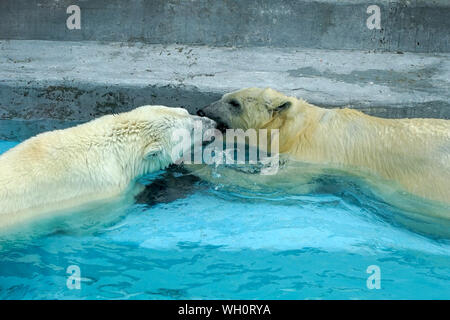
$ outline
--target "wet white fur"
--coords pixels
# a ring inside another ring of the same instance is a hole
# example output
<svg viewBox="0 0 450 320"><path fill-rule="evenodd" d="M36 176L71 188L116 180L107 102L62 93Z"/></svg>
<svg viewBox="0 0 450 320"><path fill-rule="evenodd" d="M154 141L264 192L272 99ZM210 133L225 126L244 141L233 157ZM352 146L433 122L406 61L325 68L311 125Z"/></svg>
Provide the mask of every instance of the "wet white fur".
<svg viewBox="0 0 450 320"><path fill-rule="evenodd" d="M27 140L0 156L0 228L44 213L62 210L94 201L115 197L131 188L136 178L144 174L167 167L172 161L170 154L172 147L171 135L174 129L184 128L192 131L195 117L188 114L185 109L159 106L144 106L128 112L116 115L108 115L72 128L47 132Z"/></svg>

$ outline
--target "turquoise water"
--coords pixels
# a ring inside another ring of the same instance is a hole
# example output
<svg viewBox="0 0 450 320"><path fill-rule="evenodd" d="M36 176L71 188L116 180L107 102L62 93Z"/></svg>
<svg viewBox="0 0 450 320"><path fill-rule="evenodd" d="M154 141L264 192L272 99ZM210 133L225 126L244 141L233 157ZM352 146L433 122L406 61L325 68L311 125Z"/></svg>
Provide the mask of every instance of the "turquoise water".
<svg viewBox="0 0 450 320"><path fill-rule="evenodd" d="M450 240L427 237L389 221L388 207L371 199L356 189L340 194L321 194L280 196L257 193L233 193L217 186L196 182L188 191L168 201L136 204L126 209L93 218L91 213L62 218L25 229L14 237L0 238L0 299L294 299L450 299ZM370 265L377 265L381 271L380 289L368 289L366 283L369 275L366 271ZM67 267L77 265L81 273L80 289L69 289ZM176 174L160 172L148 178L150 182L169 174L175 183L171 190L162 191L164 196L180 188L182 181ZM11 147L14 143L0 142L0 153Z"/></svg>

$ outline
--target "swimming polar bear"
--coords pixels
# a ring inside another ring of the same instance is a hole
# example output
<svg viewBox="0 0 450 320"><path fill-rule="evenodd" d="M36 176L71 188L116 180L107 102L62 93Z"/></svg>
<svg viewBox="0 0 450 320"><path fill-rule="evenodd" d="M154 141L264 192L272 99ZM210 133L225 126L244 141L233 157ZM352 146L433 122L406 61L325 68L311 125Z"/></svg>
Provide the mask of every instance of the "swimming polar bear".
<svg viewBox="0 0 450 320"><path fill-rule="evenodd" d="M111 199L132 189L135 181L139 176L162 169L177 160L170 150L175 146L172 136L174 130L184 129L191 133L194 129L195 121L200 121L204 129L214 128L215 124L212 120L190 115L185 109L160 106L143 106L126 113L104 116L84 124L63 130L57 130L40 134L23 142L0 156L0 227L5 227L45 213L64 210L100 200Z"/></svg>
<svg viewBox="0 0 450 320"><path fill-rule="evenodd" d="M279 129L279 151L292 159L306 163L322 165L342 169L348 172L362 172L393 183L411 194L446 204L446 216L450 218L450 213L447 206L450 202L450 120L436 119L386 119L370 116L352 109L327 109L318 107L296 98L287 96L273 89L248 88L226 94L218 101L198 111L199 115L208 117L216 121L219 127L246 130L251 128L256 129ZM259 180L275 179L271 177L259 177Z"/></svg>

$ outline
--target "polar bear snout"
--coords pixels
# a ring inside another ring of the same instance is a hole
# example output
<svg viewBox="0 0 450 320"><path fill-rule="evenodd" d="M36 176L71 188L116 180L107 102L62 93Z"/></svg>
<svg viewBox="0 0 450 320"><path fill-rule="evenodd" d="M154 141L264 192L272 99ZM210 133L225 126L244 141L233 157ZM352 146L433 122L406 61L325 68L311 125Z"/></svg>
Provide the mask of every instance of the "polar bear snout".
<svg viewBox="0 0 450 320"><path fill-rule="evenodd" d="M197 111L197 115L204 118L208 118L213 120L216 124L215 128L223 132L230 127L229 120L226 116L227 112L225 107L221 100L219 100Z"/></svg>
<svg viewBox="0 0 450 320"><path fill-rule="evenodd" d="M196 113L197 115L201 117L205 117L206 115L202 109L199 109Z"/></svg>
<svg viewBox="0 0 450 320"><path fill-rule="evenodd" d="M203 109L199 109L196 113L198 115L191 115L195 122L199 124L200 124L204 131L208 130L209 129L214 129L218 128L218 124L215 120L210 117L206 116L206 114L201 110Z"/></svg>
<svg viewBox="0 0 450 320"><path fill-rule="evenodd" d="M194 121L198 121L201 125L204 131L205 130L212 129L216 128L217 124L214 120L207 117L197 116L192 116L194 120Z"/></svg>

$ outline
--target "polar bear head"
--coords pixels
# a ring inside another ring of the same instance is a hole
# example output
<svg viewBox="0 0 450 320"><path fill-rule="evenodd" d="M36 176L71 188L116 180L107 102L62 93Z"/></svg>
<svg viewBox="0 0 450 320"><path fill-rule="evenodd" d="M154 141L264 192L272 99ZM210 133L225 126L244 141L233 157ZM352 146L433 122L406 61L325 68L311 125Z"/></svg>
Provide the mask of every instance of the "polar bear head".
<svg viewBox="0 0 450 320"><path fill-rule="evenodd" d="M279 139L279 151L283 153L290 149L292 145L300 134L310 125L311 114L315 112L314 106L307 103L294 97L290 97L270 88L263 89L259 88L248 88L226 94L221 99L198 111L198 115L209 117L217 122L217 128L223 131L228 128L233 129L240 129L244 130L253 129L257 131L261 129L267 129L268 137L269 141L275 129Z"/></svg>
<svg viewBox="0 0 450 320"><path fill-rule="evenodd" d="M117 196L128 188L136 186L132 182L141 176L164 168L178 159L172 150L178 143L177 129L184 135L193 135L194 139L188 139L187 147L192 147L203 135L194 134L199 131L198 127L208 130L215 128L215 121L190 115L185 109L160 106L144 106L125 113L104 116L74 127L42 133L23 142L0 156L0 226L13 223L44 212L61 211L99 200ZM16 217L12 219L9 213L17 213Z"/></svg>
<svg viewBox="0 0 450 320"><path fill-rule="evenodd" d="M206 130L215 128L215 122L208 118L191 115L184 108L174 108L162 106L142 106L131 111L115 115L105 116L91 122L90 125L95 133L94 137L89 134L87 144L104 146L99 148L91 148L90 152L103 152L108 159L113 159L116 167L120 167L123 173L131 178L164 168L178 160L178 155L172 152L178 141L179 135L190 134L200 140L202 136L193 134L195 129ZM197 142L195 138L189 141L193 144ZM84 132L79 136L85 137Z"/></svg>
<svg viewBox="0 0 450 320"><path fill-rule="evenodd" d="M218 122L218 126L223 129L226 128L241 129L245 130L250 128L255 129L260 129L264 128L271 129L280 129L286 122L297 114L296 102L298 102L297 98L290 97L270 88L263 89L259 88L246 88L241 90L225 94L221 99L198 111L198 115L208 117Z"/></svg>

